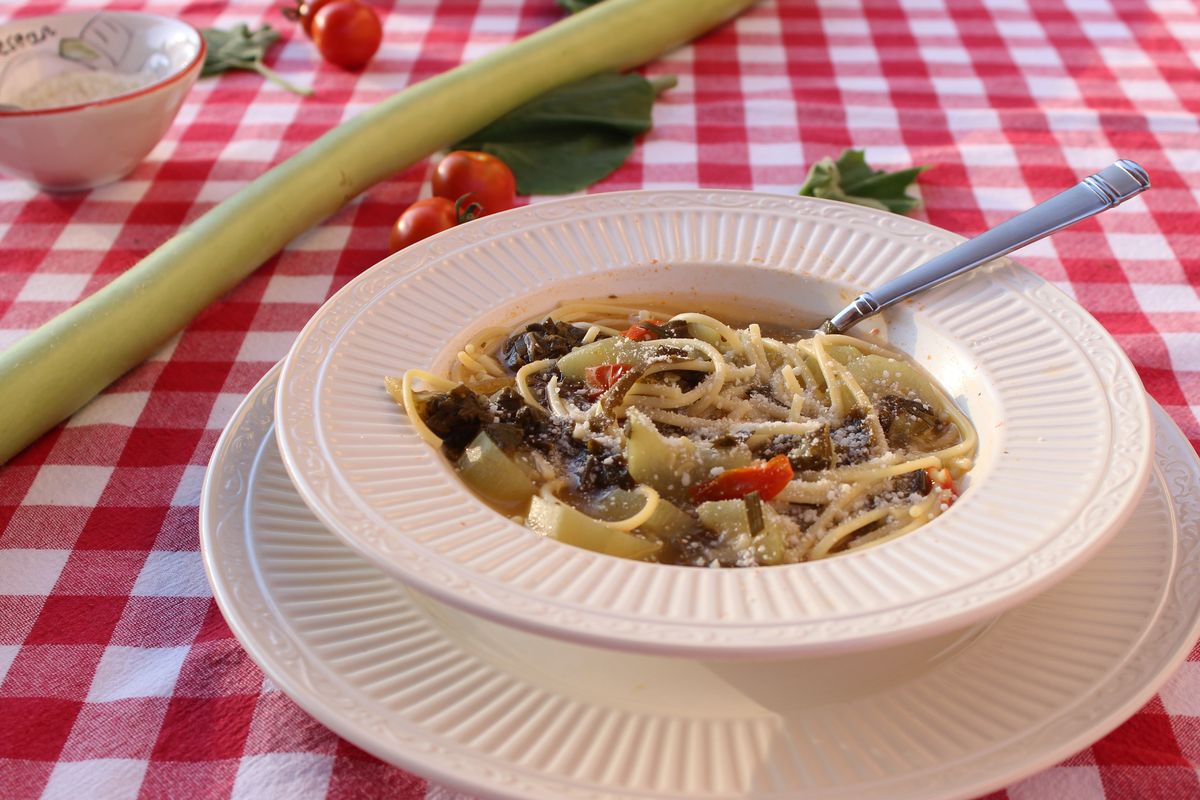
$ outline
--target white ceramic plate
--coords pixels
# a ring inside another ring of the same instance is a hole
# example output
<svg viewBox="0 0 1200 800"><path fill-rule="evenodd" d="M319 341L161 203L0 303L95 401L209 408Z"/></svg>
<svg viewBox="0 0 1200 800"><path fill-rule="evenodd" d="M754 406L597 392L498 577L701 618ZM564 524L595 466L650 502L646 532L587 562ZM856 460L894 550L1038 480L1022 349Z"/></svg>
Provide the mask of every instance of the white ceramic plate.
<svg viewBox="0 0 1200 800"><path fill-rule="evenodd" d="M1138 377L1117 345L1087 313L1036 276L1009 264L950 283L885 316L886 337L930 369L970 415L980 432L979 455L964 495L949 512L913 534L879 547L813 563L736 571L669 567L610 558L539 537L481 504L418 436L382 388L382 377L414 366L445 371L465 337L482 326L513 322L550 309L561 299L631 293L715 296L771 317L781 306L814 322L864 287L874 285L950 247L959 237L912 220L840 203L744 192L696 191L615 193L536 204L448 231L381 262L337 294L309 321L284 364L277 403L278 435L285 464L303 499L327 527L383 569L438 599L527 630L634 651L742 658L840 652L891 644L961 628L1025 599L1081 565L1119 525L1144 487L1152 456L1152 422Z"/></svg>
<svg viewBox="0 0 1200 800"><path fill-rule="evenodd" d="M1040 596L973 630L868 654L775 663L709 663L620 653L571 644L496 625L414 594L353 553L313 517L290 484L271 434L275 371L248 397L218 444L204 485L200 544L220 609L247 650L278 685L324 724L377 756L457 789L492 797L563 798L641 797L886 798L893 800L975 797L1051 765L1102 736L1139 708L1191 649L1200 619L1200 467L1189 444L1160 410L1155 473L1127 525L1088 565Z"/></svg>

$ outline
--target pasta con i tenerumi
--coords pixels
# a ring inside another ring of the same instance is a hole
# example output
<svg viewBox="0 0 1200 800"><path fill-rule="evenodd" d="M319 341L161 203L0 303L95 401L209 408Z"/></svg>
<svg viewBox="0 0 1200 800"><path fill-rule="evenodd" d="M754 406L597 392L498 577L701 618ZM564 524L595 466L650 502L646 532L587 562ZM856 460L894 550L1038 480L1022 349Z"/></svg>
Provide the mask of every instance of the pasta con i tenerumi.
<svg viewBox="0 0 1200 800"><path fill-rule="evenodd" d="M470 487L494 507L542 535L603 553L662 563L715 567L773 565L816 559L885 542L916 529L948 509L958 494L958 481L971 468L977 440L972 424L932 379L897 352L845 335L798 336L752 324L737 328L702 312L667 313L604 300L562 304L542 320L512 329L481 330L462 348L449 377L414 369L385 383L424 439L444 452Z"/></svg>

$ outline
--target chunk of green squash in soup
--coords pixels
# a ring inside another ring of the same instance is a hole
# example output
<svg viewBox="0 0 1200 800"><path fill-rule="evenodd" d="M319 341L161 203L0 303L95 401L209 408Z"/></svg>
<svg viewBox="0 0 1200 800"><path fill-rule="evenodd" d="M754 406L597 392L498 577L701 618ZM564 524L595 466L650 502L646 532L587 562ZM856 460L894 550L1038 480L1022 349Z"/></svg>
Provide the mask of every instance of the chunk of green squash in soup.
<svg viewBox="0 0 1200 800"><path fill-rule="evenodd" d="M661 540L668 541L684 536L694 528L695 524L692 518L665 498L660 497L654 513L637 529ZM609 521L616 521L629 518L641 511L645 504L645 495L637 490L615 489L603 497L596 506L596 516Z"/></svg>
<svg viewBox="0 0 1200 800"><path fill-rule="evenodd" d="M921 374L916 368L902 360L871 354L852 360L847 364L847 368L867 394L875 399L887 395L898 395L910 398L918 398L936 409L942 409L945 404L938 392L930 392L929 387L930 379Z"/></svg>
<svg viewBox="0 0 1200 800"><path fill-rule="evenodd" d="M740 443L731 447L717 447L707 443L698 444L690 438L663 436L648 417L635 409L627 414L628 428L626 452L628 470L634 479L653 488L666 498L678 501L687 501L689 488L712 478L714 469L725 470L750 465L754 459L748 447Z"/></svg>
<svg viewBox="0 0 1200 800"><path fill-rule="evenodd" d="M769 506L764 504L762 508L764 528L751 535L748 509L743 499L704 502L696 508L702 524L711 531L722 537L722 542L735 551L748 548L754 552L756 563L763 565L772 565L782 563L785 555L785 538L793 528L784 516L776 512Z"/></svg>
<svg viewBox="0 0 1200 800"><path fill-rule="evenodd" d="M695 445L689 439L663 437L645 414L632 410L628 414L628 431L626 449L627 468L631 476L638 482L652 487L665 497L673 499L686 499L687 487L682 479L685 474L689 476L687 484L696 466Z"/></svg>
<svg viewBox="0 0 1200 800"><path fill-rule="evenodd" d="M856 348L849 345L835 345L826 347L826 353L834 360L841 364L845 365L855 359L862 357L862 353Z"/></svg>
<svg viewBox="0 0 1200 800"><path fill-rule="evenodd" d="M729 539L741 536L750 536L749 516L745 502L740 499L728 500L708 501L699 505L696 510L702 524L711 531Z"/></svg>
<svg viewBox="0 0 1200 800"><path fill-rule="evenodd" d="M636 341L617 336L603 339L577 348L559 359L556 366L565 379L585 380L587 368L607 363L617 363L628 364L635 368L644 368L659 356L659 351L662 346L658 341Z"/></svg>
<svg viewBox="0 0 1200 800"><path fill-rule="evenodd" d="M638 560L646 558L658 552L662 547L661 542L652 542L630 533L616 530L559 501L538 496L532 499L527 520L528 526L539 534L569 544L599 553Z"/></svg>
<svg viewBox="0 0 1200 800"><path fill-rule="evenodd" d="M715 476L713 470L717 468L721 471L748 466L753 463L754 458L748 446L742 443L729 447L721 447L706 443L696 447L695 455L696 465L696 470L692 477L695 482L703 482Z"/></svg>
<svg viewBox="0 0 1200 800"><path fill-rule="evenodd" d="M565 379L574 380L584 380L586 376L586 368L596 366L605 363L618 363L617 354L620 343L619 337L609 337L576 348L559 359L556 366Z"/></svg>
<svg viewBox="0 0 1200 800"><path fill-rule="evenodd" d="M789 533L796 532L796 526L784 516L775 511L770 506L764 505L763 510L765 526L763 531L755 537L754 544L757 551L757 559L760 564L771 565L782 563L784 559L786 538Z"/></svg>
<svg viewBox="0 0 1200 800"><path fill-rule="evenodd" d="M598 340L590 344L578 347L558 360L556 366L565 379L574 380L585 380L587 368L607 363L617 363L628 364L635 368L644 368L660 358L662 345L661 340L636 341L617 336ZM689 358L702 356L690 348L685 347Z"/></svg>
<svg viewBox="0 0 1200 800"><path fill-rule="evenodd" d="M510 513L518 513L524 510L535 491L535 486L522 467L502 451L485 432L481 432L472 441L459 459L457 465L460 476L473 490L502 511Z"/></svg>

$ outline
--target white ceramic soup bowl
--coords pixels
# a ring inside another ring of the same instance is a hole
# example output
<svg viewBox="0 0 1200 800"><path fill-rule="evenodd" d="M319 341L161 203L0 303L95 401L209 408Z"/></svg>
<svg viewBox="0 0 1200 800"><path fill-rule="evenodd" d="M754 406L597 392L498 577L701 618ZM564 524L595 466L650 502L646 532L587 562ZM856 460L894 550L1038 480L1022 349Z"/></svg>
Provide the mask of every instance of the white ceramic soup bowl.
<svg viewBox="0 0 1200 800"><path fill-rule="evenodd" d="M181 20L141 12L91 11L18 19L0 26L0 171L25 179L46 190L57 191L87 189L117 180L130 172L153 149L169 127L204 64L205 44L197 30Z"/></svg>
<svg viewBox="0 0 1200 800"><path fill-rule="evenodd" d="M987 619L1060 580L1098 550L1131 512L1145 485L1153 450L1148 402L1133 367L1098 323L1055 288L1009 261L978 271L864 323L930 371L970 417L980 433L977 460L954 507L917 531L883 545L814 562L763 568L719 569L667 566L612 558L543 538L492 510L467 489L441 454L426 445L383 389L382 379L414 366L444 373L464 340L483 326L517 323L570 298L650 294L679 306L694 297L713 298L775 320L790 311L800 325L814 323L853 296L953 245L960 237L907 218L828 201L731 191L618 192L537 204L453 229L392 256L351 282L312 318L285 361L277 397L277 437L286 466L304 500L333 532L397 578L439 599L491 619L564 639L642 652L728 659L827 654L878 647L947 632Z"/></svg>

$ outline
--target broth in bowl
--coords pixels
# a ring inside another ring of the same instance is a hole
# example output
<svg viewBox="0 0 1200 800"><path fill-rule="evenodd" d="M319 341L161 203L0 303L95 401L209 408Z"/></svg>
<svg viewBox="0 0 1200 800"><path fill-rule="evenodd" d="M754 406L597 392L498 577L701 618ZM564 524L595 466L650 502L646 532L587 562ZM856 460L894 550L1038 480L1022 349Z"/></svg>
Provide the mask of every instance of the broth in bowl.
<svg viewBox="0 0 1200 800"><path fill-rule="evenodd" d="M959 481L972 466L978 438L970 422L932 378L903 355L881 345L846 335L808 335L766 322L733 322L737 314L657 307L612 298L569 302L518 328L487 328L463 346L448 377L414 369L385 383L423 439L442 450L466 484L492 507L544 536L606 554L659 563L706 567L768 566L814 560L890 541L914 530L945 512L958 496Z"/></svg>

